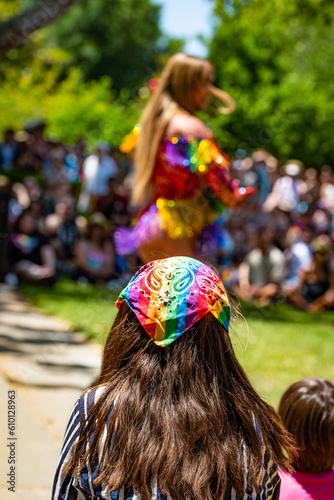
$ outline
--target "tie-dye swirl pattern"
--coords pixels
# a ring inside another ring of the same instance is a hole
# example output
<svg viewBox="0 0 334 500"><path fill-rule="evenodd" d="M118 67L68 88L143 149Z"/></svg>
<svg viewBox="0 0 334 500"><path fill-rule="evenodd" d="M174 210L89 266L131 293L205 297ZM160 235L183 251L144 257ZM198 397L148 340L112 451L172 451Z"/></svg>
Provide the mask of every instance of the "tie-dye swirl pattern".
<svg viewBox="0 0 334 500"><path fill-rule="evenodd" d="M135 314L141 324L155 343L160 346L167 346L175 340L210 311L228 331L231 312L227 294L221 281L213 270L199 261L188 257L174 257L151 262L142 267L133 277L127 286L121 293L116 303L118 309L125 301Z"/></svg>

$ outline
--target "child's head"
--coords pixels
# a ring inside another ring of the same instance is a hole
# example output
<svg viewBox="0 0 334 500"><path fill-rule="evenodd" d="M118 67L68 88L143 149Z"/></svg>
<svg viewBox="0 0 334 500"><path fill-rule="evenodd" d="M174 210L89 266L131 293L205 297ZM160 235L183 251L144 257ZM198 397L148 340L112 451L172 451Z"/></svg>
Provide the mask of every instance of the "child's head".
<svg viewBox="0 0 334 500"><path fill-rule="evenodd" d="M298 457L293 465L297 471L306 471L315 473L330 470L334 467L334 387L332 383L318 378L305 378L291 385L282 396L279 406L278 411L287 430L294 436L298 449Z"/></svg>

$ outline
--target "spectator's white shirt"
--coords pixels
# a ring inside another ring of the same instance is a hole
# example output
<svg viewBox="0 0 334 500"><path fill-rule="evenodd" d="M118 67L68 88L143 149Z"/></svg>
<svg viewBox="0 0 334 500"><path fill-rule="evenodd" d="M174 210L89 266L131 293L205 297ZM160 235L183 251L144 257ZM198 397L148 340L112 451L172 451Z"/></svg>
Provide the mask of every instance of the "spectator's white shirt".
<svg viewBox="0 0 334 500"><path fill-rule="evenodd" d="M86 158L83 165L83 170L84 176L83 181L85 190L91 195L96 196L105 196L108 192L108 180L117 176L118 170L116 162L110 156L106 155L102 156L99 162L98 155L91 155Z"/></svg>
<svg viewBox="0 0 334 500"><path fill-rule="evenodd" d="M334 210L334 185L328 183L324 188L322 191L322 200L324 204L324 206L330 210L332 213Z"/></svg>
<svg viewBox="0 0 334 500"><path fill-rule="evenodd" d="M276 247L271 247L266 255L263 255L259 247L254 249L246 256L246 261L249 265L249 280L250 284L255 284L260 287L265 286L270 283L280 283L283 277L284 259L283 253Z"/></svg>
<svg viewBox="0 0 334 500"><path fill-rule="evenodd" d="M294 244L291 249L292 253L295 255L298 260L300 269L304 269L306 268L311 264L312 258L312 252L310 246L308 245L304 242L301 241Z"/></svg>
<svg viewBox="0 0 334 500"><path fill-rule="evenodd" d="M285 176L278 178L273 187L273 191L278 197L278 207L286 211L292 211L296 209L298 204L300 200L300 192L303 181L300 179L294 179L289 176Z"/></svg>
<svg viewBox="0 0 334 500"><path fill-rule="evenodd" d="M290 291L297 287L300 283L301 278L303 270L304 270L310 266L312 259L312 252L310 246L303 242L296 242L291 248L284 251L285 261L284 281L283 285L283 289L285 292Z"/></svg>

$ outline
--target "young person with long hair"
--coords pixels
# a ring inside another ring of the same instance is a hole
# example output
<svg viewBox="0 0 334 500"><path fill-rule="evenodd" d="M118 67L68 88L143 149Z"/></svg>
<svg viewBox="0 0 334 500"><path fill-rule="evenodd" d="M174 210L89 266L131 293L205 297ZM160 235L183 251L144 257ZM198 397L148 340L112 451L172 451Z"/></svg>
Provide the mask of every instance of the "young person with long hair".
<svg viewBox="0 0 334 500"><path fill-rule="evenodd" d="M296 440L297 454L292 463L295 472L291 475L281 471L282 482L280 500L333 500L334 494L334 385L329 381L318 378L305 378L293 384L286 390L281 399L278 411L286 428Z"/></svg>
<svg viewBox="0 0 334 500"><path fill-rule="evenodd" d="M278 499L280 481L277 467L289 471L289 457L295 452L289 437L274 409L257 394L235 355L229 334L231 307L222 282L211 269L197 260L186 257L173 257L145 264L134 276L120 295L117 304L119 310L109 334L103 354L101 374L94 386L85 391L78 400L70 418L53 487L52 500L113 499L186 499L207 500L218 499L251 500Z"/></svg>
<svg viewBox="0 0 334 500"><path fill-rule="evenodd" d="M214 222L225 206L236 209L242 205L247 197L254 192L254 188L237 188L232 182L228 171L229 163L226 156L219 150L212 133L199 118L195 116L195 112L206 109L211 96L226 104L218 110L226 115L236 109L233 100L227 93L213 86L214 72L212 64L207 60L179 53L169 59L159 79L158 84L145 109L139 123L120 149L127 153L135 146L132 203L140 209L136 226L132 231L123 228L117 231L115 236L117 252L121 254L128 254L136 249L144 262L165 256L187 255L194 256L196 243L204 229Z"/></svg>

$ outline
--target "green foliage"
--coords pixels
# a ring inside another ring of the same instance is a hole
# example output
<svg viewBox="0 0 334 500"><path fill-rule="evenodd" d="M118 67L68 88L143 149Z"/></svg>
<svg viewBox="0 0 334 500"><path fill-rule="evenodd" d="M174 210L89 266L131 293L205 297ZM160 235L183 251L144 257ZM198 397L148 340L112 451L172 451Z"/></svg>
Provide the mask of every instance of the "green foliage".
<svg viewBox="0 0 334 500"><path fill-rule="evenodd" d="M35 33L28 41L19 48L12 48L6 51L0 51L0 81L14 77L15 72L20 72L22 71L31 64L36 55L38 55L43 48L44 36L39 33ZM0 22L12 17L22 11L25 5L21 0L0 0ZM12 86L15 86L14 81Z"/></svg>
<svg viewBox="0 0 334 500"><path fill-rule="evenodd" d="M159 27L160 11L160 6L148 0L83 0L50 26L48 34L54 41L70 55L70 65L80 68L85 80L98 79L105 75L112 76L114 87L118 92L123 88L128 88L136 92L159 68L156 55L169 53L173 50L180 48L180 44L171 41L163 35Z"/></svg>
<svg viewBox="0 0 334 500"><path fill-rule="evenodd" d="M81 72L77 68L69 67L69 59L68 53L49 41L46 29L34 34L25 45L18 49L14 48L0 55L0 78L2 90L0 94L0 133L10 126L17 130L22 129L29 118L33 117L45 120L47 124L47 135L71 144L81 137L87 139L91 144L99 140L107 140L117 146L137 121L143 102L136 94L132 94L126 88L117 95L111 77L105 76L97 80L83 82ZM7 15L12 15L23 3L13 2L12 10L8 10ZM64 67L70 68L65 72Z"/></svg>
<svg viewBox="0 0 334 500"><path fill-rule="evenodd" d="M147 92L147 81L164 64L170 52L180 51L182 43L178 40L172 40L164 36L159 27L160 7L147 0L83 0L50 26L33 34L25 44L18 48L13 48L0 54L0 133L10 126L17 130L21 129L30 117L46 119L48 135L70 144L82 136L91 143L107 139L117 147L136 122L145 103L139 95L145 96ZM1 18L5 19L34 4L38 0L11 0L7 2L0 0Z"/></svg>
<svg viewBox="0 0 334 500"><path fill-rule="evenodd" d="M14 15L17 11L20 5L19 0L0 0L0 20L4 20Z"/></svg>
<svg viewBox="0 0 334 500"><path fill-rule="evenodd" d="M334 67L332 63L334 56L334 4L327 0L274 0L230 1L216 0L216 12L219 19L210 46L210 58L215 65L217 85L229 91L236 101L238 110L229 117L214 117L209 120L223 146L232 151L239 147L250 150L263 146L283 161L293 157L299 158L311 167L333 162L334 156L332 145L334 97Z"/></svg>
<svg viewBox="0 0 334 500"><path fill-rule="evenodd" d="M58 81L62 68L61 64L56 64L56 52L51 50L46 59L35 57L28 68L13 67L7 70L0 95L0 131L10 126L17 130L22 128L27 120L32 117L44 119L47 124L47 134L67 143L72 143L82 136L91 143L101 140L108 140L117 146L128 131L132 128L140 113L140 100L132 100L116 97L110 77L103 77L98 81L81 83L79 71L72 69L65 79ZM51 60L55 61L53 65L49 65Z"/></svg>
<svg viewBox="0 0 334 500"><path fill-rule="evenodd" d="M97 81L92 81L80 84L78 72L74 69L66 79L57 88L54 92L45 98L46 112L48 127L48 133L58 135L59 139L68 143L72 143L80 137L85 137L92 143L101 140L106 140L118 146L124 137L133 126L137 119L140 112L136 102L116 97L111 85L110 77L104 77Z"/></svg>

